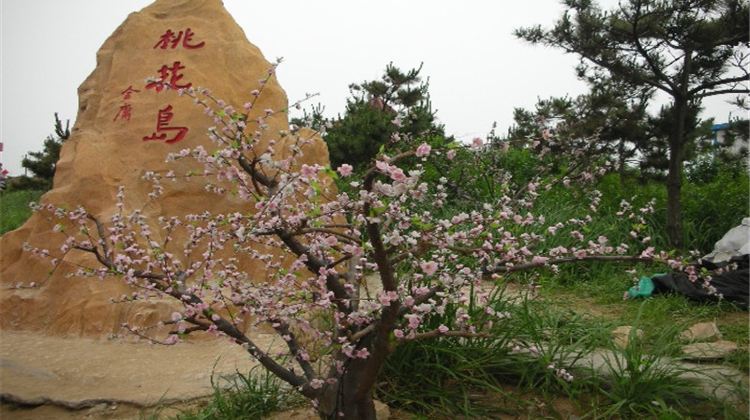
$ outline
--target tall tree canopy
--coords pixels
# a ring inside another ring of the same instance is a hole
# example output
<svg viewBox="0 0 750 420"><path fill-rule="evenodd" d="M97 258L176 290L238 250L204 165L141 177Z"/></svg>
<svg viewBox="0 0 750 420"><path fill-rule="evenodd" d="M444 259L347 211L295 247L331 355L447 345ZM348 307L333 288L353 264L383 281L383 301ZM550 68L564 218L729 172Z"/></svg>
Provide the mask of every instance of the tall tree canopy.
<svg viewBox="0 0 750 420"><path fill-rule="evenodd" d="M748 93L748 33L750 29L748 2L743 0L623 0L615 10L603 11L593 0L565 0L566 12L551 29L544 29L539 26L517 29L515 35L532 43L556 47L581 56L584 60L581 70L584 74L599 71L607 72L612 79L662 92L671 98L667 187L668 193L667 226L669 238L675 246L682 246L681 196L682 172L687 144L697 121L692 115L706 97L718 95Z"/></svg>

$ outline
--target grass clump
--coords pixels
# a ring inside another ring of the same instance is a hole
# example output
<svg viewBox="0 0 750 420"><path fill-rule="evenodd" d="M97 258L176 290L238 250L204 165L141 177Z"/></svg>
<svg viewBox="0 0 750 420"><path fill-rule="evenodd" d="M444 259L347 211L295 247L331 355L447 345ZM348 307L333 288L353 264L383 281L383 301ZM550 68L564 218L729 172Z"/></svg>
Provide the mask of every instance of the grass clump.
<svg viewBox="0 0 750 420"><path fill-rule="evenodd" d="M492 338L455 339L443 338L426 341L407 341L400 344L385 365L377 391L378 398L393 407L427 418L493 418L505 415L535 418L550 416L561 418L572 415L588 418L737 418L739 412L732 401L722 400L707 390L702 366L681 362L679 333L687 324L668 317L669 312L686 311L684 315L708 315L716 313L715 305L691 309L678 299L650 300L637 304L628 301L622 313L612 318L599 317L552 304L547 300L536 300L498 298L488 304L498 313L506 313L507 317L486 330ZM612 341L611 330L626 321L634 327L626 348L616 348ZM456 312L447 311L444 315L432 317L424 328L432 329L441 324L451 325ZM477 307L471 318L483 316ZM737 327L728 334L739 334L741 330ZM645 332L642 337L635 332L640 328Z"/></svg>
<svg viewBox="0 0 750 420"><path fill-rule="evenodd" d="M580 357L588 352L608 334L608 330L588 324L585 320L569 311L559 311L546 305L521 298L512 301L497 294L488 305L494 314L504 314L484 330L492 338L473 338L469 339L441 338L425 341L407 341L400 344L384 366L377 392L378 398L394 407L421 415L442 418L492 418L501 415L528 415L531 411L540 416L539 407L544 406L544 415L555 415L551 400L575 398L585 389L581 381L571 381L561 374ZM432 316L424 326L428 331L441 324L451 325L456 312L447 310L445 314ZM472 318L488 317L485 308L468 308Z"/></svg>
<svg viewBox="0 0 750 420"><path fill-rule="evenodd" d="M599 409L599 416L606 417L637 418L648 415L652 415L666 411L676 414L687 411L688 405L706 398L701 394L698 384L693 380L685 379L682 375L688 371L673 362L666 356L675 352L678 343L677 336L681 328L673 327L668 331L663 329L653 342L647 343L637 332L641 324L640 320L645 304L643 303L639 310L625 348L603 353L602 358L605 372L598 390L607 400Z"/></svg>
<svg viewBox="0 0 750 420"><path fill-rule="evenodd" d="M231 420L260 419L276 411L299 404L299 399L291 390L284 388L278 379L268 372L258 373L251 371L247 376L239 373L231 378L221 378L222 383L217 383L212 377L213 396L207 405L197 410L184 412L176 416L174 420Z"/></svg>

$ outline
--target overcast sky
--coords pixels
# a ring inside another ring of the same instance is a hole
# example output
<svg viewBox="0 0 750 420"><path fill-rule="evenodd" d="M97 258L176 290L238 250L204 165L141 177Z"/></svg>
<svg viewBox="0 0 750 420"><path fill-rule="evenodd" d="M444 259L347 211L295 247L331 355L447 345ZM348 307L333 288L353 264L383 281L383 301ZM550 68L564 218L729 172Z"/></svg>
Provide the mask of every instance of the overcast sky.
<svg viewBox="0 0 750 420"><path fill-rule="evenodd" d="M224 0L226 7L243 29L251 42L258 46L267 58L284 57L285 61L278 71L278 78L292 101L304 97L306 92L317 92L328 116L343 112L350 83L378 78L389 61L406 70L424 63L423 74L429 77L432 102L448 133L465 140L486 134L495 120L501 134L511 124L513 107L532 107L538 97L576 95L585 92L585 85L576 79L574 71L578 58L553 49L528 45L511 35L514 28L536 24L550 26L563 10L557 0L494 1L480 0L378 0L276 0L272 1ZM54 112L74 123L77 106L77 88L94 69L96 51L128 14L150 4L151 0L0 0L2 36L0 139L5 145L1 163L15 175L23 173L20 162L25 152L41 150L44 139L52 130ZM724 102L729 98L718 97L706 102L704 115L724 122L733 108ZM616 6L616 0L603 0L605 6Z"/></svg>

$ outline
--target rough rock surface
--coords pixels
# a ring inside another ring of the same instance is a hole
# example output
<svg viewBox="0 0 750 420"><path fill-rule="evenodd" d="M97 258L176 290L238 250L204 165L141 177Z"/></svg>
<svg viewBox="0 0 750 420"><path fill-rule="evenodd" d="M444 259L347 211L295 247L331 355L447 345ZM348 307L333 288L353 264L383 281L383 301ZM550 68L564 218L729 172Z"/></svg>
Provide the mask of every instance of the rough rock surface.
<svg viewBox="0 0 750 420"><path fill-rule="evenodd" d="M190 341L173 346L152 345L147 343L118 340L99 340L88 338L45 337L35 333L2 331L0 335L0 367L2 371L2 396L6 400L24 405L43 405L37 410L0 410L0 418L17 419L60 418L85 418L142 419L157 406L163 407L176 402L190 401L212 393L211 378L218 385L226 384L222 378L231 379L238 372L245 374L259 364L237 345L205 336L192 336ZM298 408L273 414L269 417L276 420L318 419L313 408ZM282 351L286 346L276 334L256 334L251 337L261 348L272 351ZM376 400L377 419L384 420L390 417L389 407Z"/></svg>
<svg viewBox="0 0 750 420"><path fill-rule="evenodd" d="M257 48L248 42L241 29L224 8L220 0L159 0L141 11L130 15L102 46L97 55L97 67L79 88L79 112L71 138L63 146L52 190L43 196L41 201L71 208L81 205L104 221L114 213L117 187L123 185L127 191L126 210L140 208L155 222L158 216L191 214L204 210L223 211L250 208L231 196L219 197L203 190L203 176L166 185L165 195L157 201L147 199L152 186L141 179L145 171L187 173L192 167L201 170L195 163L164 163L165 154L201 145L213 151L206 129L215 124L188 97L178 97L177 91L147 84L146 77L163 76L167 84L210 88L215 96L240 110L271 66ZM108 299L132 292L127 286L114 279L102 281L65 276L79 265L97 267L91 256L72 252L67 254L60 267L50 276L51 263L21 251L25 242L57 254L65 235L52 231L53 224L42 214L35 214L21 228L0 237L0 329L35 330L50 335L104 336L118 332L122 322L145 325L153 324L170 311L171 302L163 301L111 304ZM253 112L260 113L265 109L286 110L287 96L273 77L264 87ZM286 112L278 112L266 120L269 127L261 143L265 144L288 126ZM328 154L324 143L318 139L306 151L303 161L328 164ZM246 267L251 276L261 273L265 266L249 262ZM165 135L164 140L143 140L153 135ZM166 122L159 127L156 119L161 115Z"/></svg>

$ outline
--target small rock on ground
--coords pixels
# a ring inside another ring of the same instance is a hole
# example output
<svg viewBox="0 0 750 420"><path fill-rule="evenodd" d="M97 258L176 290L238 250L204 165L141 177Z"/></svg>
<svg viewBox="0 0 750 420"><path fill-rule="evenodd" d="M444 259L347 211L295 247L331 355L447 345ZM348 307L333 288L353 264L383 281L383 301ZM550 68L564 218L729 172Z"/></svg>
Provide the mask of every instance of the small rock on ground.
<svg viewBox="0 0 750 420"><path fill-rule="evenodd" d="M738 349L737 344L733 342L724 340L707 343L695 343L683 346L682 351L687 358L697 360L711 360L724 358Z"/></svg>
<svg viewBox="0 0 750 420"><path fill-rule="evenodd" d="M719 339L720 340L722 336L715 322L703 322L695 324L680 334L680 339L683 341L695 342L696 341L706 341Z"/></svg>
<svg viewBox="0 0 750 420"><path fill-rule="evenodd" d="M612 332L612 336L614 344L619 348L622 349L626 348L628 345L631 332L633 328L632 326L621 326L616 328ZM640 328L636 331L636 335L639 339L643 337L643 332Z"/></svg>

